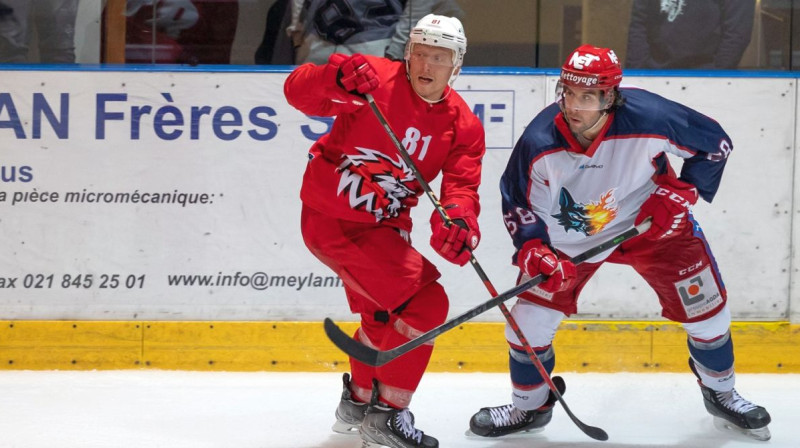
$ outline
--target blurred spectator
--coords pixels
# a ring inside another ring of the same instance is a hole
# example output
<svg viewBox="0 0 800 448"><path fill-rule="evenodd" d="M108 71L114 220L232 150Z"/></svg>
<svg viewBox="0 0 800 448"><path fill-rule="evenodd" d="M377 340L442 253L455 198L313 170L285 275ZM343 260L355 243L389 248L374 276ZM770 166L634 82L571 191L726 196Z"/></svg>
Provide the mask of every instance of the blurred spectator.
<svg viewBox="0 0 800 448"><path fill-rule="evenodd" d="M299 14L302 4L302 0L276 0L268 11L263 39L256 51L255 56L255 63L265 65L273 64L284 65L290 65L294 63L294 47L291 36L292 32L289 28L292 22L292 12L295 11ZM290 2L298 2L297 6L291 6ZM286 33L282 32L286 29Z"/></svg>
<svg viewBox="0 0 800 448"><path fill-rule="evenodd" d="M194 65L199 64L230 64L231 48L235 37L238 20L238 0L128 0L126 8L126 50L125 61L131 63L181 63Z"/></svg>
<svg viewBox="0 0 800 448"><path fill-rule="evenodd" d="M412 25L428 14L432 13L461 19L464 13L454 0L290 0L292 22L287 30L295 46L295 63L299 64L307 62L318 64L326 63L332 53L352 54L359 53L387 57L391 59L403 59L405 44Z"/></svg>
<svg viewBox="0 0 800 448"><path fill-rule="evenodd" d="M29 60L29 47L34 27L38 44L39 62L46 63L75 63L75 26L78 4L78 0L1 0L0 5L0 63L18 63L35 62Z"/></svg>
<svg viewBox="0 0 800 448"><path fill-rule="evenodd" d="M754 19L755 0L634 0L631 14L626 61L626 68L670 69L679 68L732 69L737 67L744 52L750 42Z"/></svg>

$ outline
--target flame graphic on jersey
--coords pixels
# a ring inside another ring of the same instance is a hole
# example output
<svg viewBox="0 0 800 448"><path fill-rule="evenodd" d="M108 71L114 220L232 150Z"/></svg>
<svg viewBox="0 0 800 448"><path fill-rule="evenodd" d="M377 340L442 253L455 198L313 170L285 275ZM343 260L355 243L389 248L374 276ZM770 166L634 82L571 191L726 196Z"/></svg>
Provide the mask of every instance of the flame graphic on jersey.
<svg viewBox="0 0 800 448"><path fill-rule="evenodd" d="M336 170L341 174L337 194L347 193L350 207L354 209L363 209L375 215L377 221L397 217L405 206L402 202L403 199L413 195L415 191L407 185L416 179L413 173L398 154L397 160L393 160L388 156L378 151L366 148L356 147L360 154L342 154L343 161Z"/></svg>
<svg viewBox="0 0 800 448"><path fill-rule="evenodd" d="M599 232L617 216L617 208L613 194L613 189L601 195L598 201L587 204L582 204L576 203L567 189L562 187L559 196L559 204L561 208L561 212L551 216L558 219L558 223L564 227L565 231L573 230L584 233L586 235L593 235Z"/></svg>

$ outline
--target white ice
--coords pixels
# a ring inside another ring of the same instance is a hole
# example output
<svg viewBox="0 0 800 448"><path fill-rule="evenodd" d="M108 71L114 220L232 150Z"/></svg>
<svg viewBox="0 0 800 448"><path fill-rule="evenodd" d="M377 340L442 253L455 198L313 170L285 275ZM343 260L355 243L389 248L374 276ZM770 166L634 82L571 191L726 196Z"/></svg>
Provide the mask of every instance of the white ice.
<svg viewBox="0 0 800 448"><path fill-rule="evenodd" d="M341 390L341 373L226 373L139 370L131 371L0 371L0 448L359 448L359 437L333 434L330 429ZM759 442L716 429L703 406L699 390L691 374L592 374L562 373L568 384L564 399L574 414L585 423L605 429L611 438L605 442L594 441L582 433L559 406L545 432L499 439L475 439L464 436L470 416L481 407L499 405L509 401L508 377L504 374L430 373L425 376L410 408L416 416L417 427L438 438L442 448L587 447L624 448L634 447L753 448L800 447L800 374L738 374L737 391L768 409L772 416L772 441Z"/></svg>

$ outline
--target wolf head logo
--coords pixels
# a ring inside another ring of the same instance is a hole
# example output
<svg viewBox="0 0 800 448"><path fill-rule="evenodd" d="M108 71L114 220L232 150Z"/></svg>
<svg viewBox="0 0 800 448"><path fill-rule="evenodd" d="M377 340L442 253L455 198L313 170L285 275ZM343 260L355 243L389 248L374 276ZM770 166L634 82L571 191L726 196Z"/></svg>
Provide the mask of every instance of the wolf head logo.
<svg viewBox="0 0 800 448"><path fill-rule="evenodd" d="M617 208L614 204L613 189L605 193L601 196L599 201L586 204L577 203L567 189L562 187L559 194L559 204L561 209L560 213L552 215L566 231L573 230L589 235L593 235L599 232L617 216Z"/></svg>
<svg viewBox="0 0 800 448"><path fill-rule="evenodd" d="M359 147L355 147L359 154L346 154L342 156L343 160L337 170L341 175L337 194L348 193L350 206L355 209L363 209L375 215L377 221L399 216L400 211L406 206L401 201L415 193L410 184L417 179L399 155L395 161L385 154L375 150Z"/></svg>

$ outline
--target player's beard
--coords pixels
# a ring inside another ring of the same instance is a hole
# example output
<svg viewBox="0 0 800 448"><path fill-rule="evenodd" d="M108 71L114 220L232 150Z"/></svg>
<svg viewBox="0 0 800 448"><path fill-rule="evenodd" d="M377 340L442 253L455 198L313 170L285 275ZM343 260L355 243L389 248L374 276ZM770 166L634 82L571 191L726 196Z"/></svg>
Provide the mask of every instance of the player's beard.
<svg viewBox="0 0 800 448"><path fill-rule="evenodd" d="M591 142L597 135L599 130L606 123L607 111L602 111L594 120L587 120L582 117L578 117L582 120L578 123L574 123L571 119L571 114L565 110L564 114L570 130L573 134L582 144Z"/></svg>

